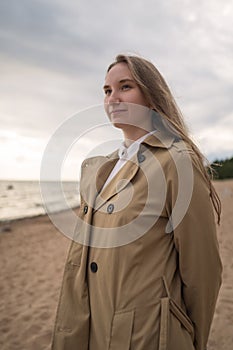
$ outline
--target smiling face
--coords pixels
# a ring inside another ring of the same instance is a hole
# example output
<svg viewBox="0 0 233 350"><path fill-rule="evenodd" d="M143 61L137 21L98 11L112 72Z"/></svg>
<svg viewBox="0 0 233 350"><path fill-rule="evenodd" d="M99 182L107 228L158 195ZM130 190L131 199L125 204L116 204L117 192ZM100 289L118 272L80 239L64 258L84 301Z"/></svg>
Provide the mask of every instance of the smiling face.
<svg viewBox="0 0 233 350"><path fill-rule="evenodd" d="M144 134L150 130L152 130L149 106L141 90L135 81L126 63L118 63L110 69L106 76L104 88L105 96L104 102L106 112L113 125L121 129L125 132L132 134L136 132L138 128L145 130Z"/></svg>

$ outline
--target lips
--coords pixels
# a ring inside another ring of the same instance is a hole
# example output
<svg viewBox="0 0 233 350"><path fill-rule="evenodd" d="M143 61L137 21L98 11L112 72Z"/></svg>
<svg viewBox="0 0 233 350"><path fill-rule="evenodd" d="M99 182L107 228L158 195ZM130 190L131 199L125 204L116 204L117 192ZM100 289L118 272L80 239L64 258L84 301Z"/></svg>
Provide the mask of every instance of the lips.
<svg viewBox="0 0 233 350"><path fill-rule="evenodd" d="M115 107L112 105L110 105L108 109L110 115L111 114L115 114L125 112L127 112L128 109L122 106L119 106Z"/></svg>
<svg viewBox="0 0 233 350"><path fill-rule="evenodd" d="M116 109L118 110L114 110L109 113L111 114L115 114L125 112L128 110L120 109Z"/></svg>

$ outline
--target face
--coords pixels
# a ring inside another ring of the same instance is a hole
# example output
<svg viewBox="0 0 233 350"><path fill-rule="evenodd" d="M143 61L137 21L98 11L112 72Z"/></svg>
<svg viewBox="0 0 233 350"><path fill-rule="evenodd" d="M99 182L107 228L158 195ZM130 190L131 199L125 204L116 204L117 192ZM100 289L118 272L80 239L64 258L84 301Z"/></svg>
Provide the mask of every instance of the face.
<svg viewBox="0 0 233 350"><path fill-rule="evenodd" d="M135 127L148 128L150 111L146 100L142 92L132 76L132 75L126 63L118 63L107 73L104 87L105 97L104 101L105 105L105 109L109 118L114 125L115 126L123 129L127 129Z"/></svg>

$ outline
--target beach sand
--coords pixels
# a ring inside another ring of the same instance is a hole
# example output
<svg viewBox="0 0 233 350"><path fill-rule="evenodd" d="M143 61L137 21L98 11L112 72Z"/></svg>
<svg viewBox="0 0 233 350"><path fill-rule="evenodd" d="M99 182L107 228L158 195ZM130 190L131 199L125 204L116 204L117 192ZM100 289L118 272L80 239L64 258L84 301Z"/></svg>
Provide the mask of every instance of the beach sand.
<svg viewBox="0 0 233 350"><path fill-rule="evenodd" d="M36 218L24 219L5 224L0 227L0 265L1 269L0 278L0 350L50 350L50 343L62 278L65 260L70 241L53 226L47 216L42 216ZM222 222L218 230L221 255L224 268L222 285L211 331L208 350L231 350L233 342L233 235L232 231L233 223L233 180L214 182L222 200L223 209Z"/></svg>

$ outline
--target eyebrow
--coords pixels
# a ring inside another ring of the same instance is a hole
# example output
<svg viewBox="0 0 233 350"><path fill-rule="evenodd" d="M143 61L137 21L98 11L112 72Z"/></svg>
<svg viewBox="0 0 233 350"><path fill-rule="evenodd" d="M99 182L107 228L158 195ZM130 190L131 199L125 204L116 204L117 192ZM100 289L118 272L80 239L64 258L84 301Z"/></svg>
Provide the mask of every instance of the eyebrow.
<svg viewBox="0 0 233 350"><path fill-rule="evenodd" d="M129 78L125 78L123 79L122 79L118 82L120 83L124 83L129 81L130 82L136 83L135 82L135 81ZM104 84L103 89L107 89L111 87L109 85L105 85Z"/></svg>

